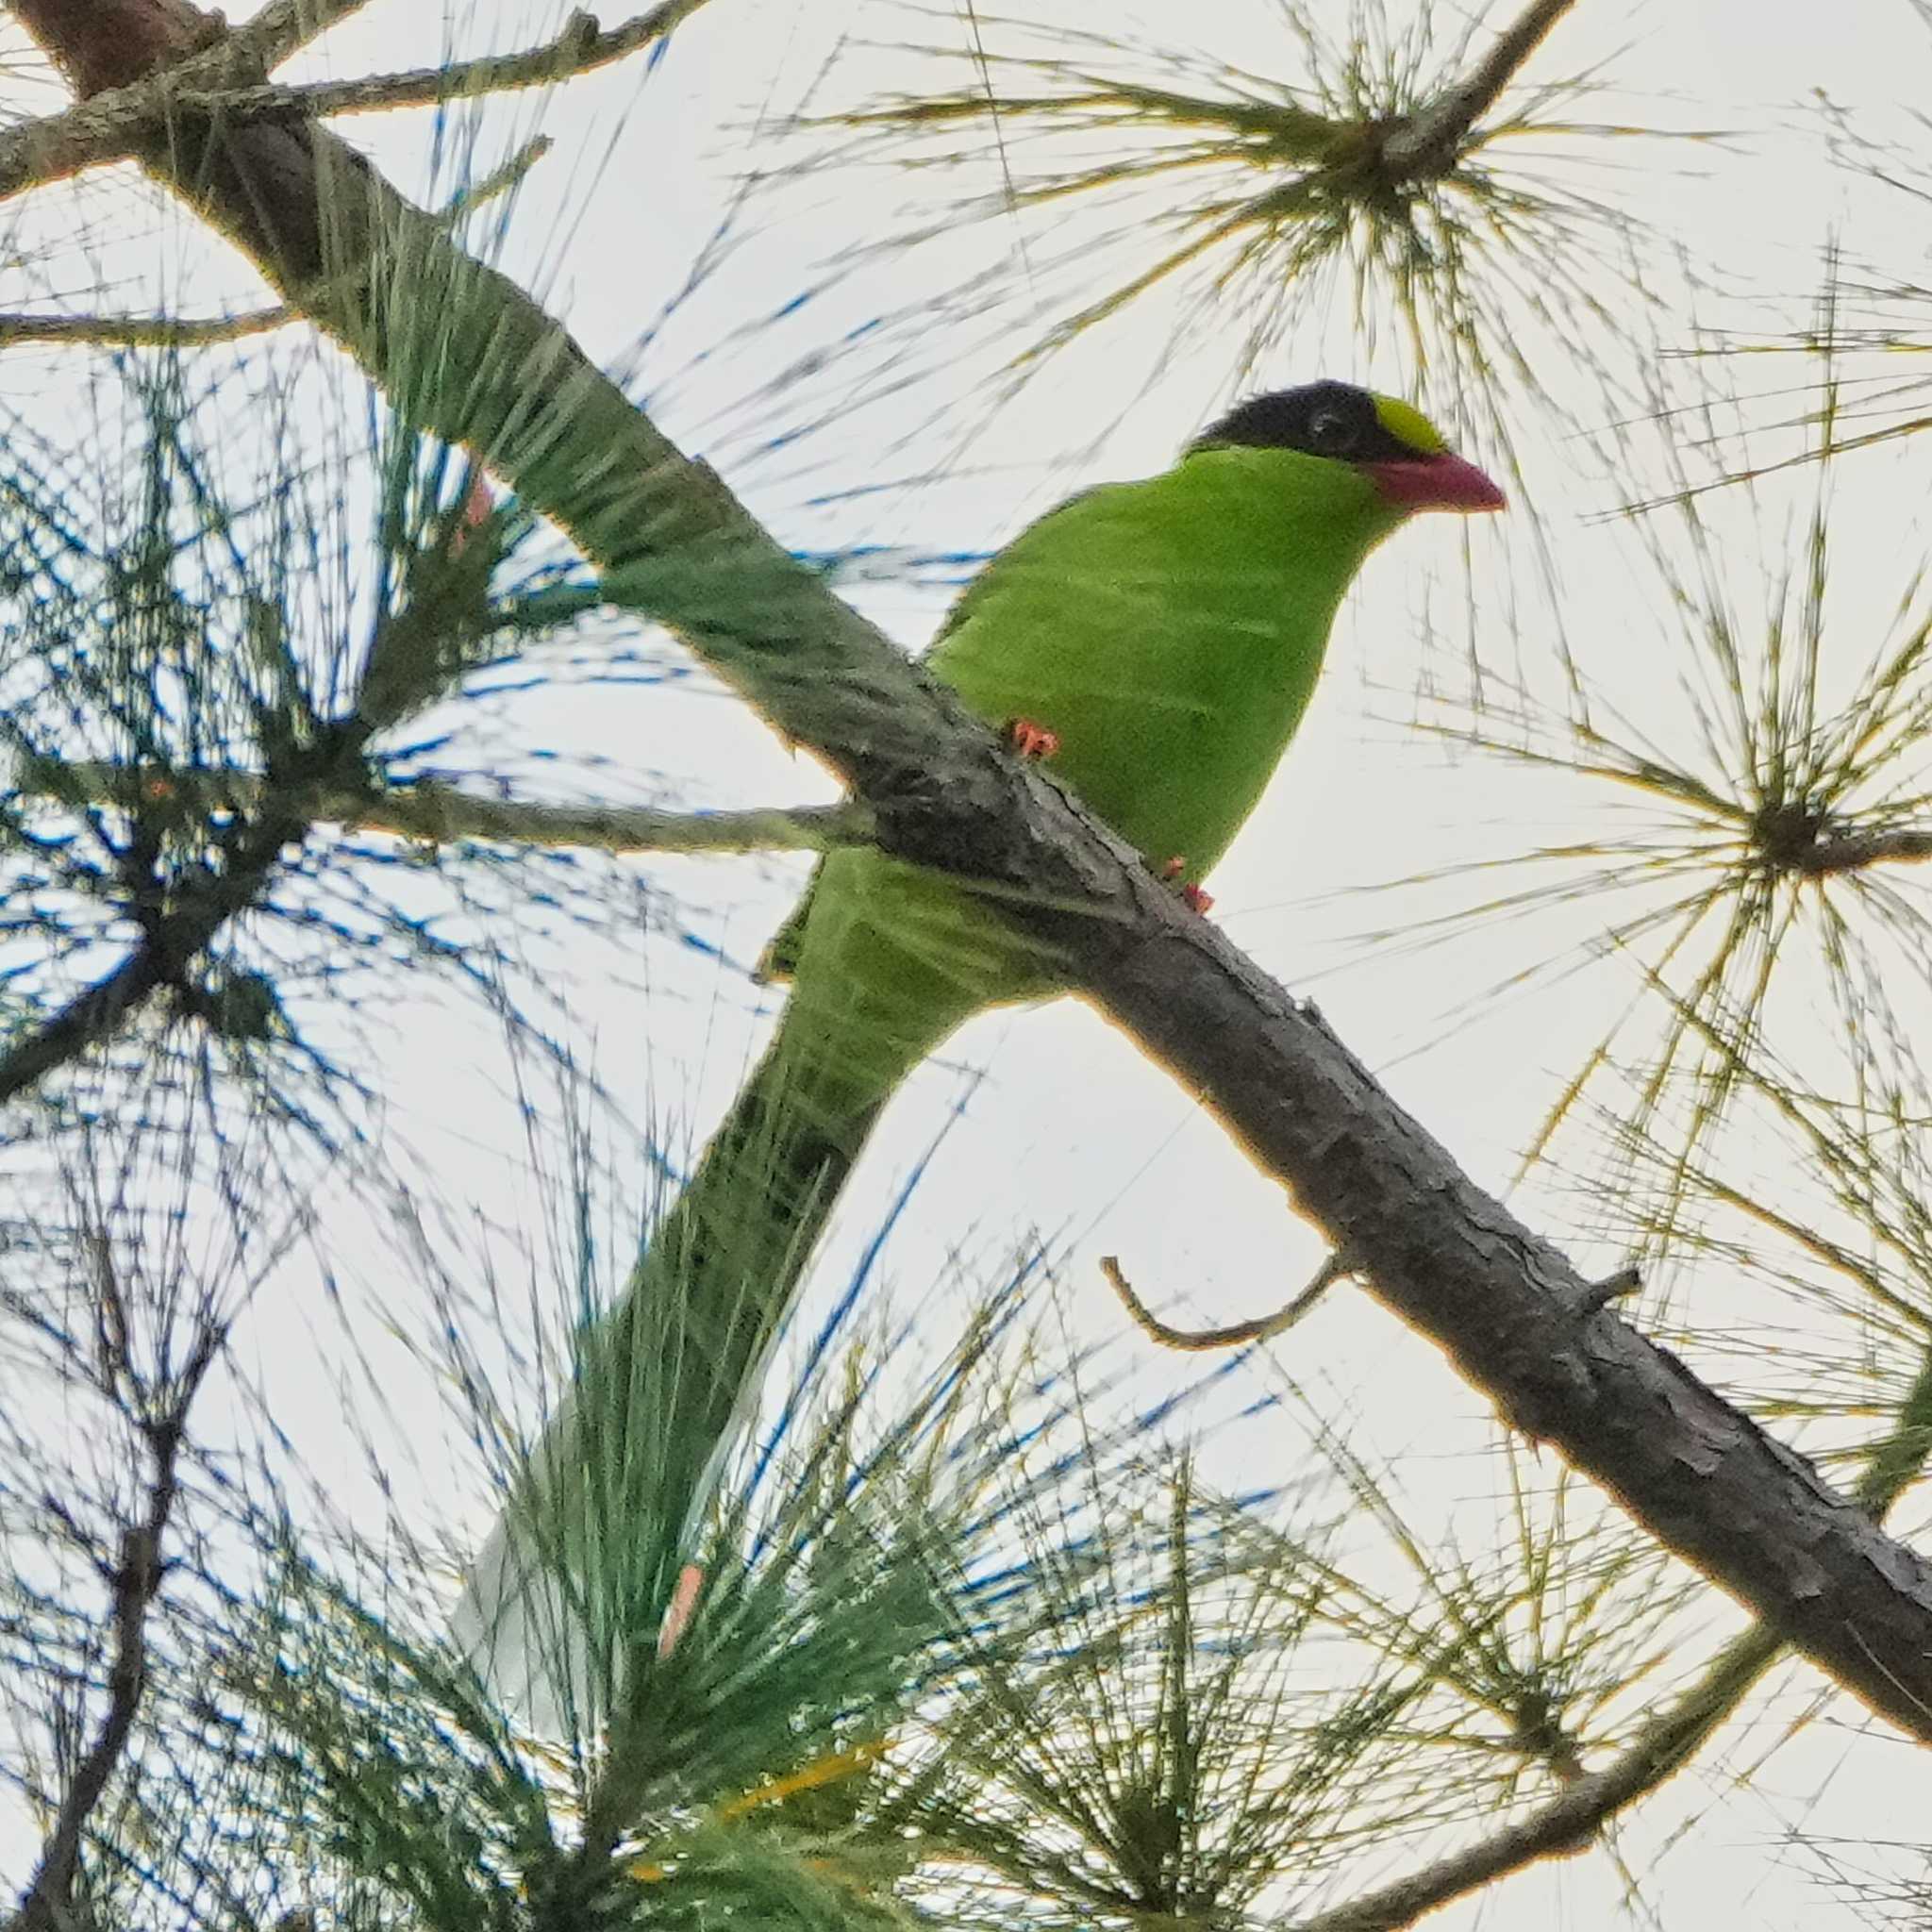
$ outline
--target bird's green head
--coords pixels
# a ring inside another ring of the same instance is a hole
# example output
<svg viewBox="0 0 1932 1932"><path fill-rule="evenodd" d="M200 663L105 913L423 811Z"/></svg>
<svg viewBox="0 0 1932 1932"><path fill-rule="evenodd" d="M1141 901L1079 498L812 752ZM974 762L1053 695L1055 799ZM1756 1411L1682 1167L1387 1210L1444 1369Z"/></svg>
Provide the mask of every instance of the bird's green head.
<svg viewBox="0 0 1932 1932"><path fill-rule="evenodd" d="M1369 480L1380 504L1401 515L1428 508L1466 513L1502 509L1507 502L1502 491L1483 471L1452 452L1441 436L1419 411L1405 402L1337 381L1326 380L1258 395L1243 402L1205 431L1191 446L1192 450L1239 449L1277 450L1319 462L1345 466Z"/></svg>

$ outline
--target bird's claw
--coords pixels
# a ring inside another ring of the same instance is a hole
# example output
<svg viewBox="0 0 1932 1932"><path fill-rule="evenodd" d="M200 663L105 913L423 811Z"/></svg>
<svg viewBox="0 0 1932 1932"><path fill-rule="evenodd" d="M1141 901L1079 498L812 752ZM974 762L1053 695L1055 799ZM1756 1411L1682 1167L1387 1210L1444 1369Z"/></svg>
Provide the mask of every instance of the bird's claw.
<svg viewBox="0 0 1932 1932"><path fill-rule="evenodd" d="M1192 911L1204 915L1210 910L1214 903L1213 896L1197 884L1186 880L1182 877L1187 862L1184 856L1175 856L1168 859L1160 869L1160 876L1164 881L1174 885L1183 903Z"/></svg>
<svg viewBox="0 0 1932 1932"><path fill-rule="evenodd" d="M1027 759L1049 759L1058 752L1061 743L1058 735L1049 728L1023 717L1016 717L1007 723L1004 732L1006 742L1018 757Z"/></svg>

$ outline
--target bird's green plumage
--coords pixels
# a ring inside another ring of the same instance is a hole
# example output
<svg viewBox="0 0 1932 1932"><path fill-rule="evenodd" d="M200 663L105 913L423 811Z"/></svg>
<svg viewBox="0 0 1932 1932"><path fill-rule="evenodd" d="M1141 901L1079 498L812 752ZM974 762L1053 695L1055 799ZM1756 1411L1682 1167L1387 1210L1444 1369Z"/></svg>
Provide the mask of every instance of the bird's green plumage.
<svg viewBox="0 0 1932 1932"><path fill-rule="evenodd" d="M971 887L863 848L830 855L774 951L792 986L777 1035L691 1181L641 1257L625 1306L592 1341L575 1408L605 1419L595 1430L559 1417L545 1441L553 1460L525 1505L566 1569L576 1570L601 1522L638 1539L640 1603L668 1592L681 1531L848 1171L895 1085L968 1016L992 1003L1048 994L1058 985L1052 959L1030 948ZM1366 555L1417 505L1387 501L1371 468L1291 448L1208 442L1159 476L1091 490L1032 525L994 558L958 601L927 663L989 724L1024 718L1058 738L1051 769L1157 867L1180 858L1184 879L1197 882L1219 859L1258 799L1313 693L1335 611ZM1372 420L1369 432L1405 456L1432 455L1407 411L1393 434Z"/></svg>
<svg viewBox="0 0 1932 1932"><path fill-rule="evenodd" d="M1006 550L963 600L958 618L929 658L931 668L990 723L1021 716L1047 725L1060 740L1051 768L1127 841L1156 862L1183 856L1187 878L1198 880L1221 857L1260 796L1314 690L1335 609L1368 551L1402 521L1358 469L1277 449L1204 448L1158 477L1095 490L1036 525Z"/></svg>

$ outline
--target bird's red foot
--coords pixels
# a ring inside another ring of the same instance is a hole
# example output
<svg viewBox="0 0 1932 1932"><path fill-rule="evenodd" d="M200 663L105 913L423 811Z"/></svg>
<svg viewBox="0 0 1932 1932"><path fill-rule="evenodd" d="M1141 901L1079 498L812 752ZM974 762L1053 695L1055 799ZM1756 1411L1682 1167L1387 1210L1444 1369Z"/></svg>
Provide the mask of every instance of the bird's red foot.
<svg viewBox="0 0 1932 1932"><path fill-rule="evenodd" d="M1007 723L1004 735L1008 747L1023 759L1050 758L1059 751L1060 743L1058 733L1026 718L1013 718Z"/></svg>
<svg viewBox="0 0 1932 1932"><path fill-rule="evenodd" d="M1187 861L1184 856L1176 856L1168 859L1159 870L1162 880L1175 885L1178 895L1190 909L1204 915L1210 910L1214 903L1214 897L1198 885L1182 879Z"/></svg>

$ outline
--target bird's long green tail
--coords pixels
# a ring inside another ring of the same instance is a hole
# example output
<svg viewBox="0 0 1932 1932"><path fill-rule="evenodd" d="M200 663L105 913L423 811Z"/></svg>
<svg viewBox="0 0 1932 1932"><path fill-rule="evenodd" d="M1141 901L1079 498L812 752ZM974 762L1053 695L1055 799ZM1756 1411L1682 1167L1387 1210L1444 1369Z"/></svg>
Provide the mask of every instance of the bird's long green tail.
<svg viewBox="0 0 1932 1932"><path fill-rule="evenodd" d="M584 1682L587 1658L613 1659L656 1625L689 1556L721 1459L749 1403L812 1252L876 1121L903 1078L966 1016L1004 987L1019 990L1011 943L973 945L953 928L980 935L987 918L965 892L868 853L831 859L817 883L786 962L796 982L774 1039L708 1147L698 1169L650 1238L617 1307L581 1337L575 1386L547 1425L523 1483L477 1562L457 1626L510 1694L547 1703L567 1685L573 1700L607 1708L616 1687Z"/></svg>

